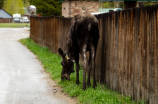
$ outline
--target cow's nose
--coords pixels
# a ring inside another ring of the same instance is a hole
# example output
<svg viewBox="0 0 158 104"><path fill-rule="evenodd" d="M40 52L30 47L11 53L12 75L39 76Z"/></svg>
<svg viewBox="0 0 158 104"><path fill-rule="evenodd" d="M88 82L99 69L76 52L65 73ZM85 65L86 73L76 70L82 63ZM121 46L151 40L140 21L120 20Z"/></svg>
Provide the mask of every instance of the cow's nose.
<svg viewBox="0 0 158 104"><path fill-rule="evenodd" d="M70 78L69 77L65 77L66 80L70 81Z"/></svg>
<svg viewBox="0 0 158 104"><path fill-rule="evenodd" d="M70 81L70 79L66 79L69 81Z"/></svg>
<svg viewBox="0 0 158 104"><path fill-rule="evenodd" d="M65 73L65 78L70 81L70 75L66 74Z"/></svg>
<svg viewBox="0 0 158 104"><path fill-rule="evenodd" d="M61 80L64 80L66 78L62 77L61 76Z"/></svg>

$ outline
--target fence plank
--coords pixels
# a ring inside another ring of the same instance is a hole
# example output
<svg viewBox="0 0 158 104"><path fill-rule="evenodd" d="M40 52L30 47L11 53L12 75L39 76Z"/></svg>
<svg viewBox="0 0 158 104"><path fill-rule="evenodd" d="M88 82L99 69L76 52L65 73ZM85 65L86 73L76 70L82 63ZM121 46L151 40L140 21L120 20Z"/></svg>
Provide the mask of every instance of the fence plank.
<svg viewBox="0 0 158 104"><path fill-rule="evenodd" d="M141 86L140 87L141 91L140 98L142 99L143 98L144 100L144 84L143 79L144 81L143 77L144 79L144 73L145 75L144 70L144 66L143 68L144 64L144 59L145 61L144 56L145 53L144 48L144 15L145 17L144 13L144 9L141 9L141 13L140 17L141 21L140 25L141 27L141 38L140 36L141 40Z"/></svg>
<svg viewBox="0 0 158 104"><path fill-rule="evenodd" d="M126 47L126 66L125 71L126 69L126 76L125 74L126 80L125 79L126 83L125 81L126 85L126 92L125 90L126 93L124 94L129 95L129 61L130 57L129 59L130 51L129 53L130 47L130 20L129 22L130 19L129 14L129 10L127 10L126 13L126 44L127 42Z"/></svg>
<svg viewBox="0 0 158 104"><path fill-rule="evenodd" d="M111 28L110 32L111 30L111 34L110 37L111 35L110 40L110 62L109 60L110 64L110 71L109 69L110 73L110 88L113 89L113 76L114 70L113 65L114 59L113 61L114 55L113 57L114 53L114 50L113 52L114 48L114 44L113 46L114 40L114 33L113 26L114 28L113 14L111 14L110 21L112 21L111 26L110 30Z"/></svg>
<svg viewBox="0 0 158 104"><path fill-rule="evenodd" d="M124 94L127 94L127 18L126 20L127 16L126 18L127 14L127 11L125 11L123 17L124 15L124 30L123 34L124 32L123 37L123 41L124 41L123 45L123 49L124 53L123 51L123 58L124 56L123 61L123 78L124 82L123 87L124 89L123 90Z"/></svg>
<svg viewBox="0 0 158 104"><path fill-rule="evenodd" d="M147 99L146 99L148 103L149 101L149 64L150 60L148 59L150 59L149 52L150 52L149 47L150 43L149 45L150 39L148 38L150 38L149 34L150 36L149 31L149 26L150 28L149 21L149 12L147 11L148 12L147 15L147 87L146 91Z"/></svg>
<svg viewBox="0 0 158 104"><path fill-rule="evenodd" d="M148 21L147 16L147 11L144 7L144 50L143 54L144 52L143 58L144 62L143 60L143 69L142 76L143 74L142 79L143 79L142 82L142 86L144 90L144 95L142 92L142 96L144 96L144 99L147 99L147 92L146 94L147 90L147 21L148 23L147 19Z"/></svg>
<svg viewBox="0 0 158 104"><path fill-rule="evenodd" d="M114 76L115 76L113 80L113 88L114 90L118 90L118 80L119 82L118 77L118 53L117 55L118 51L118 27L119 29L118 24L118 13L120 12L116 12L114 16L114 31L115 29L114 36L115 37L114 40L115 38L114 45L114 56L115 60L114 61Z"/></svg>
<svg viewBox="0 0 158 104"><path fill-rule="evenodd" d="M156 60L157 56L157 51L156 38L156 9L158 8L155 8L155 5L153 11L154 11L153 18L153 22L154 26L153 24L154 28L153 26L154 31L153 29L154 35L154 72L153 73L154 75L153 80L154 78L153 84L154 82L154 86L153 99L153 103L155 104L158 102L155 102L156 96L156 91L157 85L155 80L157 80L156 77L156 73L155 75L157 68L157 58Z"/></svg>
<svg viewBox="0 0 158 104"><path fill-rule="evenodd" d="M123 95L124 91L124 68L123 70L124 66L124 14L122 11L122 19L121 17L122 21L122 22L121 26L122 24L121 28L122 26L121 31L122 29L121 36L121 71L120 69L121 75L121 92Z"/></svg>
<svg viewBox="0 0 158 104"><path fill-rule="evenodd" d="M118 86L119 86L118 90L121 94L121 81L122 83L121 79L122 81L121 76L121 62L120 64L121 60L121 43L122 39L121 41L121 36L122 32L121 34L122 30L121 32L122 24L121 25L122 21L122 12L120 12L118 16L119 16L118 23L119 23L118 27L119 25L118 30L118 62L119 60L118 67L118 81L119 79L118 83L119 81Z"/></svg>
<svg viewBox="0 0 158 104"><path fill-rule="evenodd" d="M102 41L105 40L105 36L107 34L103 33L103 30L106 31L106 29L105 25L101 24L105 22L103 16L104 15L100 15L98 18L100 19L98 19L99 23L99 30L100 28L99 35L99 40L97 49L95 62L96 64L96 73L95 71L96 75L94 76L98 76L100 77L96 77L96 81L97 80L101 83L105 83L105 72L106 58L104 59L106 49L105 51L105 47L106 47L105 41L104 42ZM100 61L101 59L101 63Z"/></svg>
<svg viewBox="0 0 158 104"><path fill-rule="evenodd" d="M158 96L158 10L156 7L156 50L157 58L156 56L157 63L156 61L157 66L155 72L155 95L156 93L155 98L155 102L158 102L158 98L157 100Z"/></svg>
<svg viewBox="0 0 158 104"><path fill-rule="evenodd" d="M134 17L133 15L134 19L134 30L133 43L134 48L133 49L133 61L132 59L133 63L132 61L133 65L133 98L136 99L137 97L137 71L136 73L137 69L136 71L137 65L137 55L136 57L137 53L136 55L137 50L136 43L137 39L136 35L137 37L137 24L136 26L137 22L136 13L136 9L134 9Z"/></svg>
<svg viewBox="0 0 158 104"><path fill-rule="evenodd" d="M106 83L109 87L110 85L110 81L109 83L110 79L110 77L109 73L110 75L109 69L110 71L110 63L109 65L110 61L110 57L109 53L111 52L109 52L110 48L109 50L110 40L110 30L111 26L110 21L110 16L107 15L107 26L108 24L107 31L107 51L106 49L107 53L106 51L107 55L107 60L106 58L107 62L107 63L106 67L107 65L106 70Z"/></svg>
<svg viewBox="0 0 158 104"><path fill-rule="evenodd" d="M133 90L132 83L133 82L132 77L133 70L132 69L132 56L133 42L133 10L131 10L131 12L129 16L130 18L130 47L129 52L130 50L129 61L129 95L132 96L133 94L132 95Z"/></svg>

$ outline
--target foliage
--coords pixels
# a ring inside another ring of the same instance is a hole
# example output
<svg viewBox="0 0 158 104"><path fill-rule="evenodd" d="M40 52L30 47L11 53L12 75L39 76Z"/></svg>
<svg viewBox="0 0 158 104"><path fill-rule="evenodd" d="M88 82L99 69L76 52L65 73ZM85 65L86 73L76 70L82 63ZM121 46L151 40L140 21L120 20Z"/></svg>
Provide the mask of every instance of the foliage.
<svg viewBox="0 0 158 104"><path fill-rule="evenodd" d="M106 2L102 3L102 8L116 8L114 6L114 2Z"/></svg>
<svg viewBox="0 0 158 104"><path fill-rule="evenodd" d="M58 85L62 86L64 91L70 95L72 97L76 97L78 98L80 103L87 104L132 104L136 104L136 102L132 101L130 97L126 97L122 95L118 94L118 93L111 90L107 87L105 85L97 84L97 88L95 89L94 89L91 87L88 88L84 91L83 92L81 85L82 87L83 70L81 68L80 70L80 74L79 76L80 80L80 84L78 85L75 84L76 74L77 73L72 73L71 76L71 80L69 81L61 81L60 78L61 68L62 68L60 64L61 60L61 58L60 56L53 53L49 51L50 50L46 47L41 47L34 43L30 38L25 38L27 39L21 39L20 42L29 48L38 58L42 63L47 72L48 72L51 74L51 78L52 78L58 82ZM144 104L143 100L142 102L141 100L139 104Z"/></svg>
<svg viewBox="0 0 158 104"><path fill-rule="evenodd" d="M124 3L122 2L119 3L119 8L125 9L124 8Z"/></svg>
<svg viewBox="0 0 158 104"><path fill-rule="evenodd" d="M25 27L29 27L30 25L30 23L0 23L0 28L14 28Z"/></svg>
<svg viewBox="0 0 158 104"><path fill-rule="evenodd" d="M100 2L100 7L98 8L122 8L123 10L124 6L124 3L122 2Z"/></svg>
<svg viewBox="0 0 158 104"><path fill-rule="evenodd" d="M22 0L24 7L29 7L30 4L30 0Z"/></svg>
<svg viewBox="0 0 158 104"><path fill-rule="evenodd" d="M58 0L31 0L30 3L31 5L35 5L37 9L37 14L39 14L43 16L51 16L52 15L61 16L61 2Z"/></svg>
<svg viewBox="0 0 158 104"><path fill-rule="evenodd" d="M102 2L104 3L100 3L100 8L122 8L123 10L124 6L124 2ZM153 5L158 4L158 3L154 2L138 2L140 6L140 4L141 4L145 6Z"/></svg>
<svg viewBox="0 0 158 104"><path fill-rule="evenodd" d="M5 0L0 0L0 9L3 7L4 1Z"/></svg>
<svg viewBox="0 0 158 104"><path fill-rule="evenodd" d="M23 4L22 0L6 0L5 10L12 15L16 13L23 14L24 13Z"/></svg>
<svg viewBox="0 0 158 104"><path fill-rule="evenodd" d="M155 5L153 4L158 4L158 3L146 2L145 1L144 6Z"/></svg>

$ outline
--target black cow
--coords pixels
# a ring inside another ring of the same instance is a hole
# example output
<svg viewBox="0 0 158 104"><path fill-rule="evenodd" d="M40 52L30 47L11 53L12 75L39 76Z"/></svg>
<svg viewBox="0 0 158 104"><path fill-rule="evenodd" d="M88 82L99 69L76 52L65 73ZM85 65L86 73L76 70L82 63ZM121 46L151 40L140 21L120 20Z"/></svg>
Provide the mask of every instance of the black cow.
<svg viewBox="0 0 158 104"><path fill-rule="evenodd" d="M97 87L96 86L95 73L95 58L97 46L98 41L99 37L98 22L98 21L95 16L94 16L87 12L86 12L82 14L79 14L73 17L71 23L67 45L67 49L64 54L62 49L59 48L58 51L61 56L62 56L62 60L61 65L63 66L62 68L61 77L62 81L64 79L70 80L70 75L73 71L74 73L74 61L76 64L76 84L79 84L79 54L80 52L83 62L84 66L83 67L83 80L82 89L85 90L86 88L86 73L88 69L88 73L87 86L90 86L90 76L91 68L93 71L93 88ZM89 60L87 63L86 56L86 52L89 51L90 53Z"/></svg>

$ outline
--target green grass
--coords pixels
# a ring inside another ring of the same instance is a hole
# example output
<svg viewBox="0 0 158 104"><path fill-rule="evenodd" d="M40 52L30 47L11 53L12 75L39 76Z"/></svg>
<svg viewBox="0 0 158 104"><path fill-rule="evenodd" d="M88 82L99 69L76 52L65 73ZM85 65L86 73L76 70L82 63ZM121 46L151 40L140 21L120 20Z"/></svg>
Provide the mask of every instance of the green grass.
<svg viewBox="0 0 158 104"><path fill-rule="evenodd" d="M79 103L86 104L136 104L136 102L132 100L131 99L130 97L126 97L115 92L111 90L107 87L104 85L98 84L97 82L97 88L95 89L91 88L93 87L88 87L84 92L82 89L82 83L83 71L84 70L80 69L80 84L78 85L75 84L76 74L76 73L71 74L71 81L61 81L60 79L61 75L61 70L62 68L60 62L61 62L61 58L60 56L49 51L50 50L46 47L41 47L33 42L30 38L25 38L27 39L21 39L20 42L30 49L38 58L42 63L47 73L48 72L49 72L51 76L50 77L54 80L56 80L59 86L63 87L63 90L72 97L76 97L78 99ZM138 103L140 104L144 104L143 100Z"/></svg>
<svg viewBox="0 0 158 104"><path fill-rule="evenodd" d="M30 24L31 23L0 23L0 28L19 28L28 26L29 28Z"/></svg>

